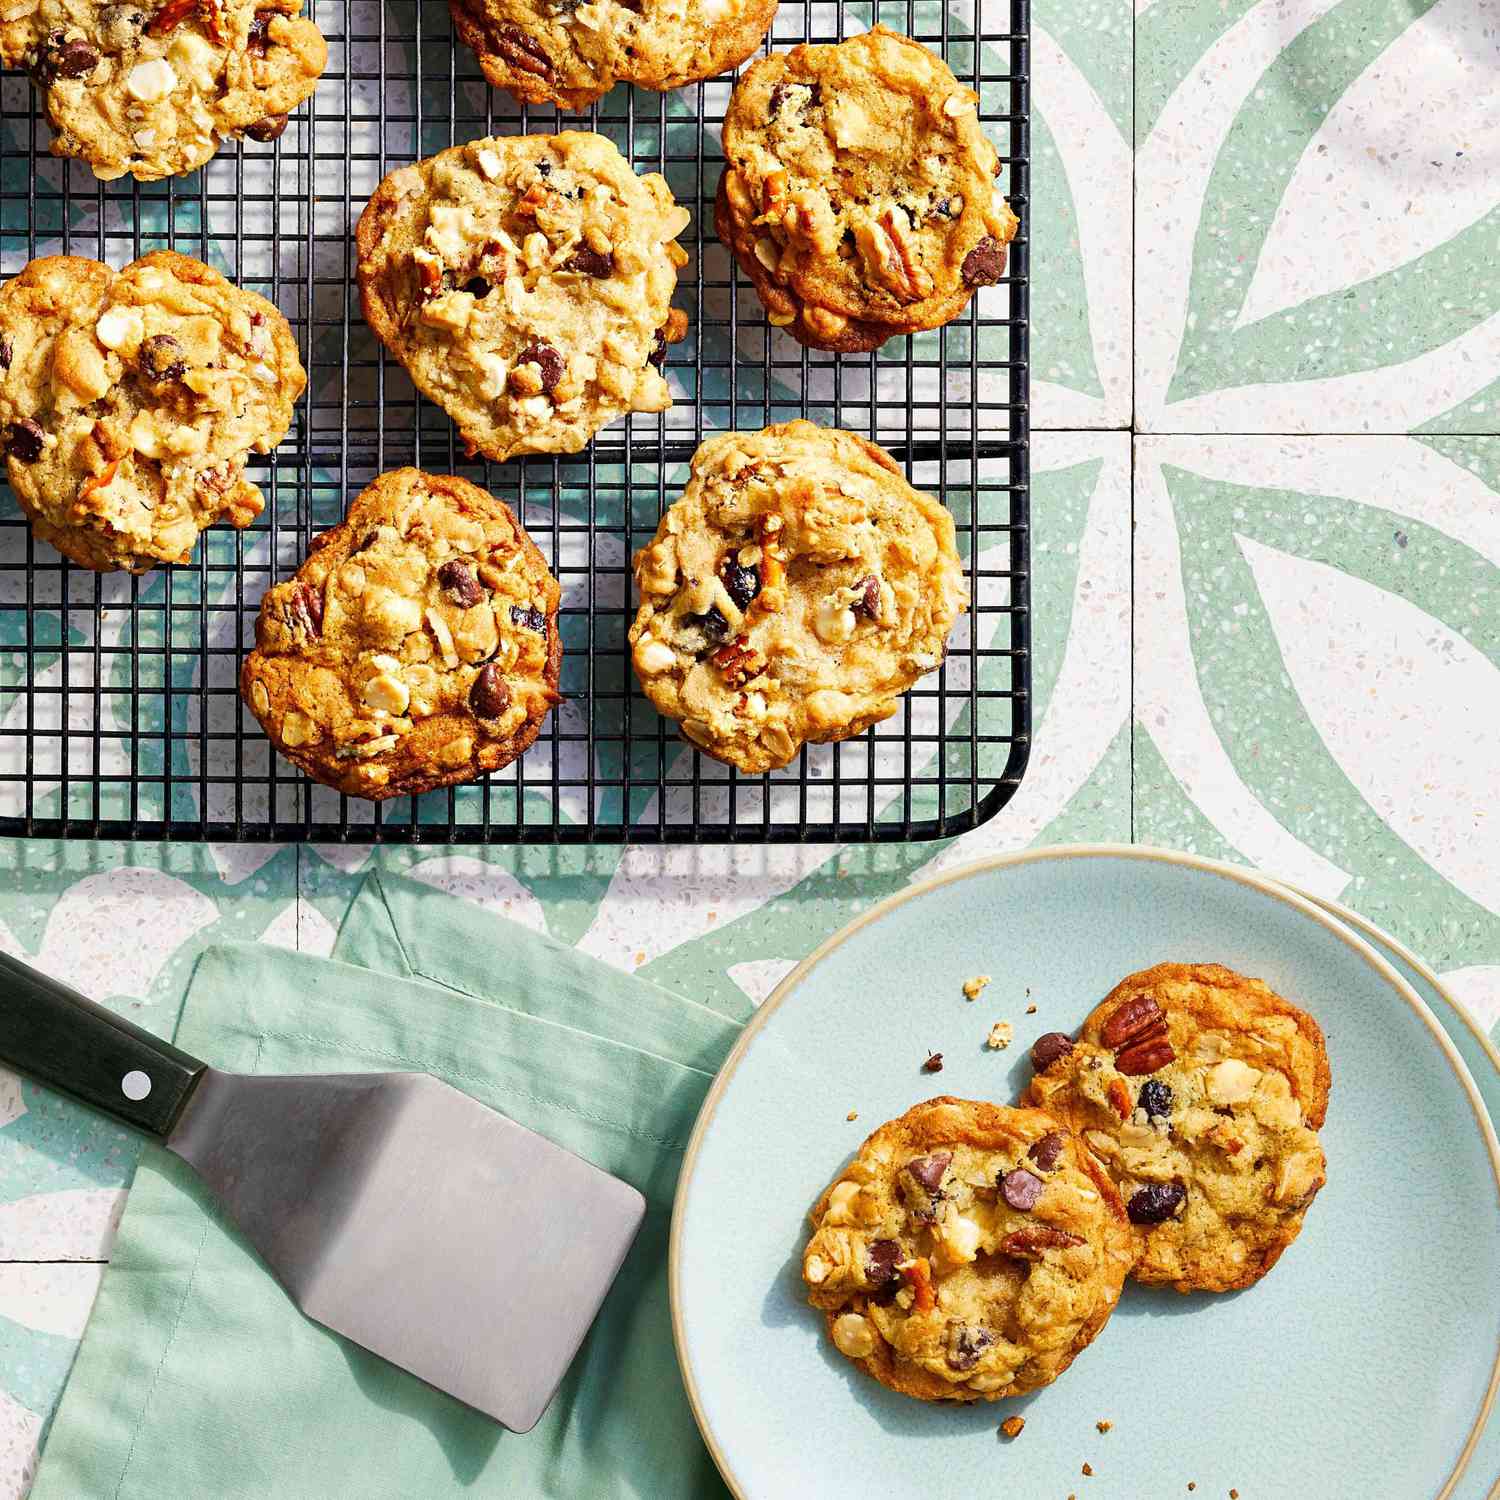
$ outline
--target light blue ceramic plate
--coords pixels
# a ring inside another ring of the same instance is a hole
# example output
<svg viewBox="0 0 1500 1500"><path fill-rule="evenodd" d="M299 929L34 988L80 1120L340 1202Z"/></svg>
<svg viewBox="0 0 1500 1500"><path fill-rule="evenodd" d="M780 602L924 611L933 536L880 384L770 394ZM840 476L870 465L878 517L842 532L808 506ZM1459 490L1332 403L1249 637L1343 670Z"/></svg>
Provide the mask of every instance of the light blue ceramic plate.
<svg viewBox="0 0 1500 1500"><path fill-rule="evenodd" d="M974 865L878 906L801 965L762 1007L710 1091L686 1158L673 1226L670 1279L679 1356L699 1424L732 1490L744 1500L1053 1500L1145 1500L1187 1494L1257 1500L1482 1498L1495 1476L1468 1465L1500 1373L1500 1150L1468 1068L1417 992L1369 944L1310 902L1243 870L1175 855L1118 848L1044 851ZM1235 1296L1190 1298L1128 1286L1112 1321L1059 1383L1020 1401L963 1408L930 1407L884 1391L833 1351L802 1295L799 1269L807 1206L872 1127L936 1092L1012 1101L1026 1085L1028 1045L1042 1030L1071 1029L1122 975L1163 959L1216 960L1261 977L1316 1015L1327 1035L1335 1083L1324 1133L1330 1174L1298 1240L1263 1284ZM984 1034L1001 1017L1017 1027L1010 1050L988 1051ZM986 971L994 980L978 1003L964 1001L962 980ZM1028 1420L1018 1441L999 1440L997 1421L1015 1412ZM945 1054L940 1077L919 1071L929 1048Z"/></svg>

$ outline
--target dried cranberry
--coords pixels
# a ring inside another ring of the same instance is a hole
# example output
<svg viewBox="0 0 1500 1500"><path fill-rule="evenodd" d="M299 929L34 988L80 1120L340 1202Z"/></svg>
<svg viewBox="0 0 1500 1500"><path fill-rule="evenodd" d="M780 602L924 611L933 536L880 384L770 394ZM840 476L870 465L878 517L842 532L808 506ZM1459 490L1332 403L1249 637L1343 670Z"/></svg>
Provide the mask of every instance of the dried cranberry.
<svg viewBox="0 0 1500 1500"><path fill-rule="evenodd" d="M580 245L569 260L564 264L563 269L580 273L596 278L608 277L613 272L613 258L611 253L601 253L586 245Z"/></svg>
<svg viewBox="0 0 1500 1500"><path fill-rule="evenodd" d="M440 586L454 603L466 608L478 603L485 595L469 563L455 559L442 564L437 571L437 580Z"/></svg>
<svg viewBox="0 0 1500 1500"><path fill-rule="evenodd" d="M982 1351L994 1343L994 1334L983 1328L974 1328L955 1320L949 1327L946 1361L949 1367L956 1371L966 1371L975 1367Z"/></svg>
<svg viewBox="0 0 1500 1500"><path fill-rule="evenodd" d="M866 1278L872 1285L881 1286L901 1280L897 1266L904 1257L899 1242L889 1239L873 1240L868 1247L868 1258L865 1270Z"/></svg>
<svg viewBox="0 0 1500 1500"><path fill-rule="evenodd" d="M1028 1158L1044 1171L1052 1171L1060 1159L1066 1143L1066 1135L1062 1132L1054 1131L1048 1133L1032 1144L1028 1151Z"/></svg>
<svg viewBox="0 0 1500 1500"><path fill-rule="evenodd" d="M1157 1079L1150 1079L1141 1086L1137 1098L1137 1107L1143 1109L1150 1118L1164 1117L1170 1114L1173 1100L1172 1090L1167 1084Z"/></svg>
<svg viewBox="0 0 1500 1500"><path fill-rule="evenodd" d="M731 632L727 620L715 604L704 614L696 618L711 641L724 642L729 638Z"/></svg>
<svg viewBox="0 0 1500 1500"><path fill-rule="evenodd" d="M878 619L880 614L880 580L871 574L853 585L858 592L858 597L852 607L854 613L873 621Z"/></svg>
<svg viewBox="0 0 1500 1500"><path fill-rule="evenodd" d="M1042 1195L1044 1184L1039 1178L1025 1168L1018 1168L1003 1175L998 1184L1001 1195L1009 1206L1020 1211L1029 1211L1035 1207Z"/></svg>
<svg viewBox="0 0 1500 1500"><path fill-rule="evenodd" d="M511 606L510 616L513 623L538 633L546 633L546 617L538 607Z"/></svg>
<svg viewBox="0 0 1500 1500"><path fill-rule="evenodd" d="M36 422L30 419L22 419L11 425L7 445L7 455L24 463L31 463L40 458L44 448L44 431Z"/></svg>
<svg viewBox="0 0 1500 1500"><path fill-rule="evenodd" d="M927 216L929 220L936 219L950 220L958 216L958 211L955 207L956 198L946 197L933 203Z"/></svg>
<svg viewBox="0 0 1500 1500"><path fill-rule="evenodd" d="M730 553L722 560L719 570L720 577L730 598L742 612L761 591L761 579L758 569L753 565L742 565L735 554Z"/></svg>
<svg viewBox="0 0 1500 1500"><path fill-rule="evenodd" d="M967 255L961 265L961 276L965 285L972 287L996 284L1002 279L1006 261L1005 247L993 237L985 237Z"/></svg>
<svg viewBox="0 0 1500 1500"><path fill-rule="evenodd" d="M1158 1184L1150 1184L1137 1191L1129 1200L1127 1210L1131 1222L1143 1225L1159 1224L1173 1217L1185 1198L1185 1189L1181 1183L1171 1182Z"/></svg>
<svg viewBox="0 0 1500 1500"><path fill-rule="evenodd" d="M544 393L550 395L560 382L565 369L565 364L559 351L548 343L537 341L526 347L517 357L517 365L535 363L538 367Z"/></svg>
<svg viewBox="0 0 1500 1500"><path fill-rule="evenodd" d="M10 368L13 357L13 346L11 340L0 335L0 370L6 370Z"/></svg>
<svg viewBox="0 0 1500 1500"><path fill-rule="evenodd" d="M472 277L463 284L462 289L477 298L482 299L488 295L492 289L491 284L485 277L476 275Z"/></svg>
<svg viewBox="0 0 1500 1500"><path fill-rule="evenodd" d="M1034 1069L1039 1072L1051 1066L1054 1062L1070 1053L1074 1045L1071 1038L1063 1032L1048 1032L1037 1038L1031 1049L1031 1058Z"/></svg>
<svg viewBox="0 0 1500 1500"><path fill-rule="evenodd" d="M155 381L178 379L185 373L186 367L181 344L169 334L157 334L143 340L138 355L138 360L141 371L148 379Z"/></svg>
<svg viewBox="0 0 1500 1500"><path fill-rule="evenodd" d="M653 348L648 357L648 363L656 367L659 371L664 369L667 350L667 342L663 328L655 331Z"/></svg>
<svg viewBox="0 0 1500 1500"><path fill-rule="evenodd" d="M926 1156L913 1159L907 1163L906 1170L915 1181L930 1192L936 1191L940 1186L948 1167L952 1160L952 1152L940 1151Z"/></svg>
<svg viewBox="0 0 1500 1500"><path fill-rule="evenodd" d="M261 143L271 143L284 134L288 126L289 118L286 114L271 114L245 127L244 134L252 140Z"/></svg>
<svg viewBox="0 0 1500 1500"><path fill-rule="evenodd" d="M475 678L469 694L469 703L476 716L487 719L498 718L510 706L511 696L509 686L492 662L483 667Z"/></svg>

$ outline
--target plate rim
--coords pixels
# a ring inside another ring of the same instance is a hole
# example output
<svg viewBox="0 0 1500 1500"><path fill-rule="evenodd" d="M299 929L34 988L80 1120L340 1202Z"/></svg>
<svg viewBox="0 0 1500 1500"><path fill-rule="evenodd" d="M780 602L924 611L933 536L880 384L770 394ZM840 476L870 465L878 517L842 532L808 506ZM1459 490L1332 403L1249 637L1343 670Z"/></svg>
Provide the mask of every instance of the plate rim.
<svg viewBox="0 0 1500 1500"><path fill-rule="evenodd" d="M1439 1021L1414 989L1357 929L1361 927L1388 944L1435 985L1484 1044L1487 1055L1500 1069L1500 1053L1426 964L1357 913L1349 926L1340 919L1345 909L1247 867L1180 851L1147 845L1095 842L996 853L957 865L887 896L831 934L781 980L743 1028L707 1091L683 1155L670 1224L668 1252L668 1288L674 1350L694 1420L717 1469L735 1500L753 1500L730 1466L704 1410L688 1356L681 1298L681 1254L686 1204L695 1179L698 1154L729 1083L767 1021L818 963L885 914L938 888L991 871L1035 863L1081 859L1118 858L1181 866L1226 878L1280 901L1314 921L1361 957L1407 1003L1433 1035L1467 1099L1488 1152L1498 1195L1500 1191L1500 1139L1464 1060ZM1500 1393L1500 1350L1497 1346L1491 1377L1463 1447L1433 1500L1448 1500L1466 1469Z"/></svg>

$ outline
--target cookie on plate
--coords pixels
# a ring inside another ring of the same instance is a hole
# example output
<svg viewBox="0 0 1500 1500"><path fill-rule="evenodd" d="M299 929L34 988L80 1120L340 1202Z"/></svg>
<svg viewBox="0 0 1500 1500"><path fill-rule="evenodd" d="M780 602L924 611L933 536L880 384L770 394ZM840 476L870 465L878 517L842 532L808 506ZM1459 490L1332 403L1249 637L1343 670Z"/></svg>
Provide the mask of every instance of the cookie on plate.
<svg viewBox="0 0 1500 1500"><path fill-rule="evenodd" d="M196 260L171 252L154 252L116 272L101 262L66 255L35 260L0 288L0 430L10 482L36 533L74 561L95 570L144 572L156 564L187 562L203 528L222 519L244 528L263 510L262 492L243 475L248 453L268 453L285 434L306 381L289 325L275 307Z"/></svg>
<svg viewBox="0 0 1500 1500"><path fill-rule="evenodd" d="M355 499L344 523L314 538L308 558L292 580L269 589L261 604L254 649L242 667L241 694L279 751L308 775L349 795L378 799L464 782L509 764L532 744L558 695L561 649L557 618L561 590L538 549L507 506L467 480L407 468L382 474Z"/></svg>
<svg viewBox="0 0 1500 1500"><path fill-rule="evenodd" d="M1116 1304L1132 1258L1129 1229L1117 1191L1089 1152L1044 1111L945 1097L928 1100L874 1131L811 1211L814 1233L803 1253L802 1272L812 1305L824 1311L834 1346L884 1385L924 1400L996 1400L1034 1390L1055 1380L1097 1335Z"/></svg>
<svg viewBox="0 0 1500 1500"><path fill-rule="evenodd" d="M751 433L723 432L697 449L686 491L661 520L656 536L633 560L641 601L629 635L634 668L650 701L695 745L745 772L758 773L787 765L804 743L846 739L895 714L902 693L943 662L949 630L968 603L952 518L940 502L913 489L894 460L877 445L851 433L798 420Z"/></svg>
<svg viewBox="0 0 1500 1500"><path fill-rule="evenodd" d="M548 0L449 0L455 31L474 51L488 80L528 104L555 103L566 109L582 109L622 81L663 92L732 70L755 50L774 19L778 0L571 0L559 5Z"/></svg>
<svg viewBox="0 0 1500 1500"><path fill-rule="evenodd" d="M836 45L801 45L755 62L735 88L722 129L725 164L716 199L715 228L765 304L770 321L810 347L839 352L872 351L892 336L936 328L962 313L976 288L1000 281L1018 222L995 184L999 156L978 125L976 93L960 85L943 60L908 37L879 26Z"/></svg>
<svg viewBox="0 0 1500 1500"><path fill-rule="evenodd" d="M359 282L365 319L423 392L454 418L469 448L497 461L527 452L577 452L603 426L630 411L660 412L672 404L662 370L667 342L682 337L687 319L669 307L678 270L687 258L674 239L689 222L658 173L637 177L608 138L570 130L559 134L490 138L455 147L386 176L360 217L357 233Z"/></svg>
<svg viewBox="0 0 1500 1500"><path fill-rule="evenodd" d="M0 63L29 69L54 131L52 154L84 159L101 180L129 175L147 181L190 172L210 159L224 139L242 136L261 143L275 140L286 128L288 114L311 95L327 61L327 44L313 21L301 17L301 0L124 0L104 5L77 0L19 0L0 11Z"/></svg>
<svg viewBox="0 0 1500 1500"><path fill-rule="evenodd" d="M1236 1290L1265 1275L1300 1231L1306 1209L1325 1181L1325 1157L1316 1132L1324 1122L1330 1084L1329 1062L1320 1028L1312 1018L1261 983L1216 964L1161 964L1123 979L1087 1019L1076 1042L1061 1033L1047 1034L1034 1045L1030 1099L1078 1131L1119 1187L1135 1230L1137 1281L1173 1285L1179 1292Z"/></svg>

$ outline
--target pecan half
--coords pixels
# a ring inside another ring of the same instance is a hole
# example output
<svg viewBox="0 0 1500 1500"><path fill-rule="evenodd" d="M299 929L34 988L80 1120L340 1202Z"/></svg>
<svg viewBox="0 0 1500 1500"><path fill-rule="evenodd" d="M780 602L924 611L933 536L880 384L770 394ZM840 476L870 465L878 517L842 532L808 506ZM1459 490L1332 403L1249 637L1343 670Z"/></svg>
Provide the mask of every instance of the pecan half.
<svg viewBox="0 0 1500 1500"><path fill-rule="evenodd" d="M1170 1042L1163 1037L1135 1042L1116 1053L1115 1066L1122 1073L1133 1076L1138 1076L1153 1073L1175 1060L1176 1054Z"/></svg>
<svg viewBox="0 0 1500 1500"><path fill-rule="evenodd" d="M1007 1235L1001 1244L1001 1250L1006 1255L1031 1261L1039 1261L1047 1250L1067 1248L1083 1244L1084 1238L1047 1225L1028 1225Z"/></svg>
<svg viewBox="0 0 1500 1500"><path fill-rule="evenodd" d="M305 584L300 584L288 597L286 608L286 623L289 629L301 630L309 639L318 639L321 633L324 610L324 602L321 592Z"/></svg>
<svg viewBox="0 0 1500 1500"><path fill-rule="evenodd" d="M521 72L550 79L553 73L553 64L545 49L533 38L516 26L506 25L495 28L491 33L491 39L498 54L515 69Z"/></svg>
<svg viewBox="0 0 1500 1500"><path fill-rule="evenodd" d="M1167 1034L1166 1019L1154 997L1144 994L1130 997L1114 1010L1101 1028L1100 1035L1101 1044L1112 1050Z"/></svg>

